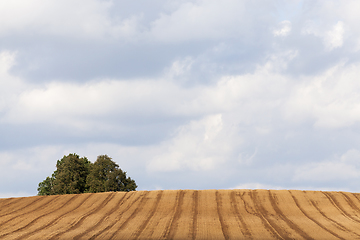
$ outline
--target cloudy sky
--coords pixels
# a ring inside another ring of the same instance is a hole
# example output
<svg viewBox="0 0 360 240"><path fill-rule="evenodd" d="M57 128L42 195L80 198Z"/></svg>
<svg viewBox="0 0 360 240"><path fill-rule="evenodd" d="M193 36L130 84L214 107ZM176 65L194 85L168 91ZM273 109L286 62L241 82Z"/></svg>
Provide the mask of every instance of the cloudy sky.
<svg viewBox="0 0 360 240"><path fill-rule="evenodd" d="M76 153L94 162L98 155L107 154L138 183L138 190L169 189L218 189L241 188L336 190L360 191L360 2L356 0L337 1L229 0L152 0L122 1L100 0L13 0L0 2L0 197L37 195L37 184L55 171L56 161L69 153Z"/></svg>

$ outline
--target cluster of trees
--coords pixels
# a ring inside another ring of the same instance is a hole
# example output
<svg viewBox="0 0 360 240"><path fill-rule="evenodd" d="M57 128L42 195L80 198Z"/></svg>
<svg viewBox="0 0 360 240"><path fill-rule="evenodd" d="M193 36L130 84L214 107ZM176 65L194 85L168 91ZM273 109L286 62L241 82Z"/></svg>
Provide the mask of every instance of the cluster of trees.
<svg viewBox="0 0 360 240"><path fill-rule="evenodd" d="M92 163L85 157L80 158L77 154L69 154L68 156L64 156L62 159L57 161L56 168L52 176L47 178L38 185L38 195L76 194L89 192L93 193L97 192L120 191L135 191L137 187L136 182L129 177L126 177L126 172L122 171L116 163L112 161L112 159L106 155L102 155L98 156L96 161Z"/></svg>

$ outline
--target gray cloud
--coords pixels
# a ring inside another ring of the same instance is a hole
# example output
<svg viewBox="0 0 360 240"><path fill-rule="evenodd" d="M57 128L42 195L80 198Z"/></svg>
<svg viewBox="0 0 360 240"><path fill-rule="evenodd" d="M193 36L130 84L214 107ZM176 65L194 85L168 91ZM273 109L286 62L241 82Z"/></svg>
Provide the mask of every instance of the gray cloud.
<svg viewBox="0 0 360 240"><path fill-rule="evenodd" d="M97 155L108 154L138 183L140 189L198 189L242 187L249 188L359 190L356 183L359 178L359 125L360 115L358 75L359 67L360 32L357 28L359 17L352 9L357 9L358 3L350 1L295 1L288 3L281 1L265 1L260 4L252 1L151 1L130 2L126 1L66 1L41 4L36 0L24 2L17 0L0 9L0 61L0 197L35 195L38 183L54 171L56 161L66 154L75 152L94 161Z"/></svg>

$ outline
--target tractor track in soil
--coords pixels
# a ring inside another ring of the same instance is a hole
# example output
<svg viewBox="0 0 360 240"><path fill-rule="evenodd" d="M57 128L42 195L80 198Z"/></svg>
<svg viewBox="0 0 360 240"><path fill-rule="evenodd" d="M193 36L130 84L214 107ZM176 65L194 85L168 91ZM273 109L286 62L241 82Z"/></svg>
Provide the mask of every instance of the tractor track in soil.
<svg viewBox="0 0 360 240"><path fill-rule="evenodd" d="M226 240L230 239L229 236L229 232L228 227L225 222L225 216L223 216L222 211L222 207L223 207L221 195L218 191L215 192L216 200L217 212L219 219L221 227L224 237Z"/></svg>
<svg viewBox="0 0 360 240"><path fill-rule="evenodd" d="M86 231L86 232L81 233L75 236L74 239L79 239L85 235L89 232L93 231L94 230L99 227L110 214L116 212L116 211L122 204L122 203L126 196L126 194L124 194L112 208L104 214L103 215L96 224L89 227Z"/></svg>
<svg viewBox="0 0 360 240"><path fill-rule="evenodd" d="M181 190L177 193L174 208L174 214L170 221L169 221L164 233L162 237L162 238L167 239L173 239L175 235L177 227L178 221L179 220L181 216L182 210L183 201L185 192L182 190Z"/></svg>
<svg viewBox="0 0 360 240"><path fill-rule="evenodd" d="M56 208L51 211L41 215L32 220L31 222L24 226L20 228L15 231L12 232L14 233L23 230L32 226L36 224L40 219L45 217L59 210L59 208L61 208L65 206L75 198L79 197L76 195L74 195L63 204L58 208L56 210ZM32 231L25 233L27 234L22 235L18 238L16 239L21 239L29 237L31 234L36 232L45 227L43 226L40 227Z"/></svg>
<svg viewBox="0 0 360 240"><path fill-rule="evenodd" d="M41 205L37 207L36 208L24 213L18 214L20 215L16 215L11 218L6 220L7 221L1 222L0 223L3 226L8 223L13 221L13 220L21 217L27 215L34 213L41 209L42 209L52 202L53 201L59 198L59 196L57 196L53 198L48 200L44 205ZM18 210L14 213L10 213L13 214L17 214L15 213L21 210ZM7 229L8 228L3 228L3 231ZM38 202L39 201L34 201L33 204L36 202ZM1 235L0 236L1 237L5 235L5 234ZM6 214L9 215L11 214ZM6 235L8 235L7 233Z"/></svg>
<svg viewBox="0 0 360 240"><path fill-rule="evenodd" d="M142 211L142 210L146 204L146 203L149 199L148 200L147 195L149 195L149 193L148 191L143 194L141 199L138 205L139 205L132 213L121 225L114 233L110 238L110 239L114 239L116 234L123 229L126 228L130 221L136 217L137 213Z"/></svg>
<svg viewBox="0 0 360 240"><path fill-rule="evenodd" d="M219 238L226 239L325 239L360 239L360 195L356 193L285 190L237 190L175 190L120 192L66 195L0 199L0 239L162 239L184 239L184 236L191 239Z"/></svg>
<svg viewBox="0 0 360 240"><path fill-rule="evenodd" d="M321 225L320 221L311 217L310 216L305 210L305 209L301 207L299 202L294 195L290 192L297 206L306 217L310 220L315 223L321 228L328 232L334 236L340 239L346 240L340 236L334 231L329 229L322 224Z"/></svg>
<svg viewBox="0 0 360 240"><path fill-rule="evenodd" d="M77 228L84 222L87 217L100 211L104 205L105 206L115 195L115 193L112 193L108 195L105 200L103 200L101 204L97 207L84 214L78 219L68 228L59 233L58 233L54 236L49 239L55 239L67 232L69 232ZM94 195L93 193L92 195Z"/></svg>
<svg viewBox="0 0 360 240"><path fill-rule="evenodd" d="M236 192L232 191L230 194L231 204L232 212L234 212L238 221L238 225L241 230L242 233L246 238L251 239L252 239L251 233L245 221L240 213L239 206L236 199ZM239 196L242 201L241 196ZM244 206L245 208L245 205Z"/></svg>

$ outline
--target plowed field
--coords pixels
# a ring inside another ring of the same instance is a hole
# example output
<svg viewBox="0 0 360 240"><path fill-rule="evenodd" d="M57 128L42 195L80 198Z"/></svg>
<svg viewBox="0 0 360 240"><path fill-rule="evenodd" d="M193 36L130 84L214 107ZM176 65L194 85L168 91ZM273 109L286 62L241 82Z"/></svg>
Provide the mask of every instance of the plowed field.
<svg viewBox="0 0 360 240"><path fill-rule="evenodd" d="M339 192L268 190L167 190L157 191L117 192L73 195L45 196L0 199L0 239L327 239L360 239L360 194L344 192Z"/></svg>

